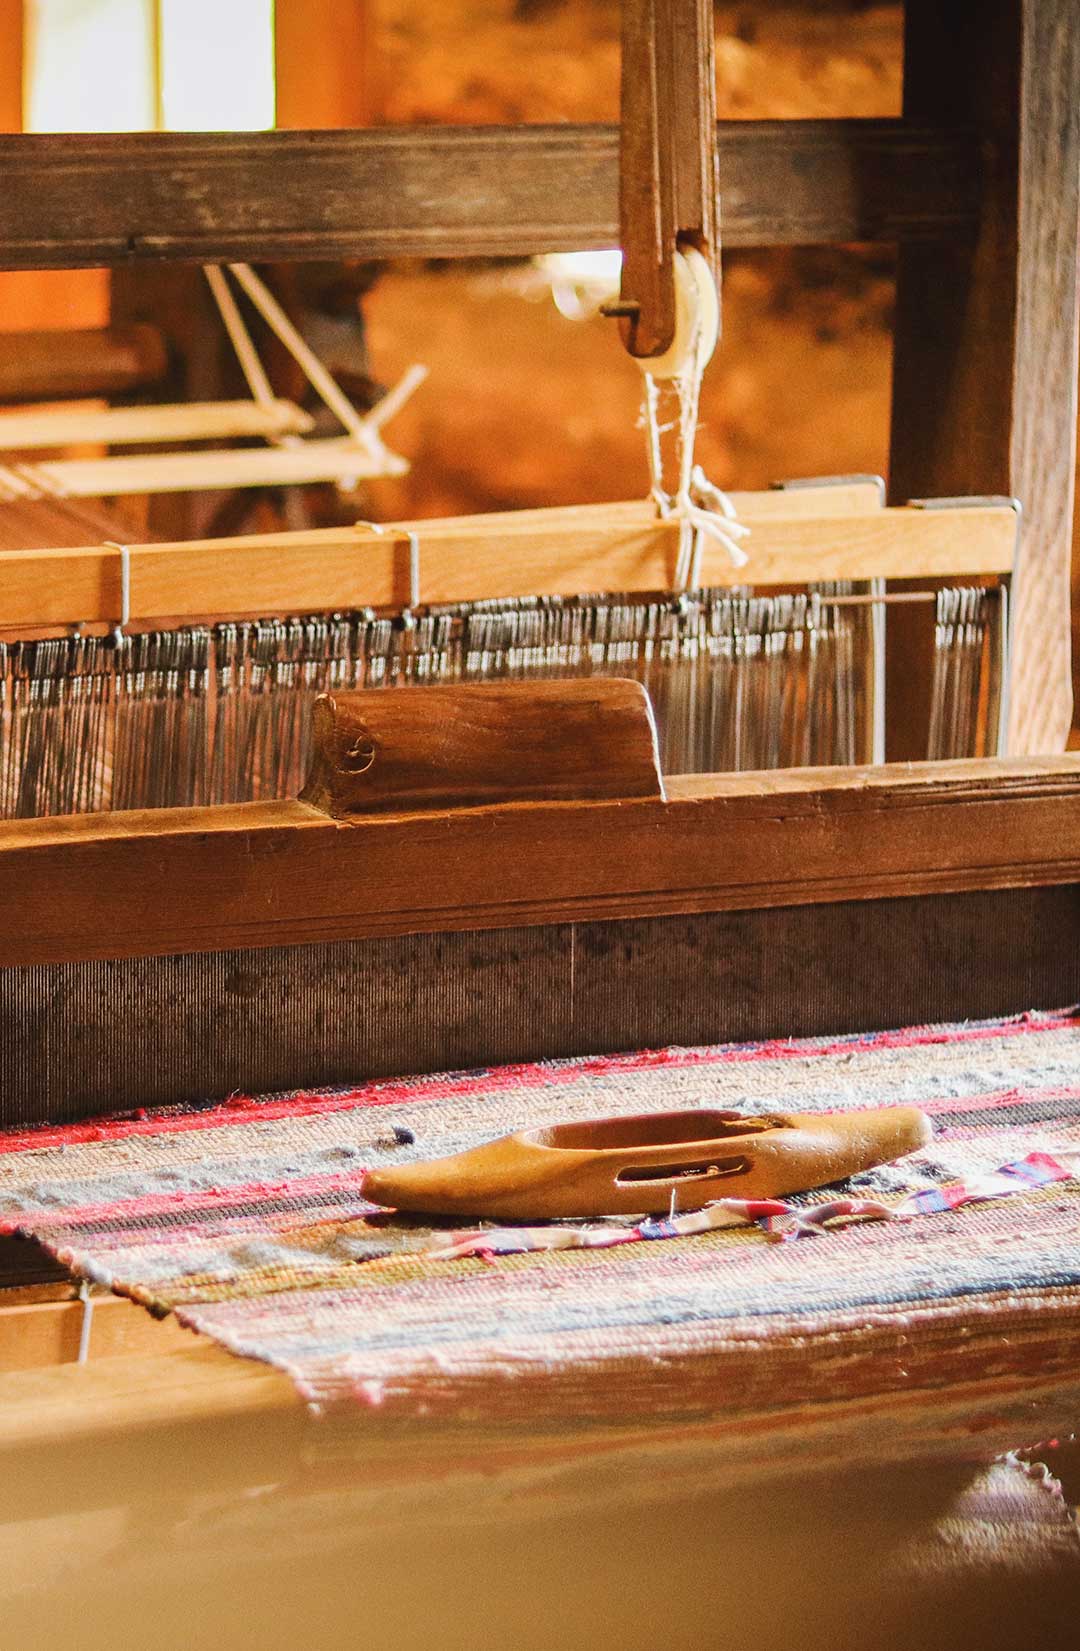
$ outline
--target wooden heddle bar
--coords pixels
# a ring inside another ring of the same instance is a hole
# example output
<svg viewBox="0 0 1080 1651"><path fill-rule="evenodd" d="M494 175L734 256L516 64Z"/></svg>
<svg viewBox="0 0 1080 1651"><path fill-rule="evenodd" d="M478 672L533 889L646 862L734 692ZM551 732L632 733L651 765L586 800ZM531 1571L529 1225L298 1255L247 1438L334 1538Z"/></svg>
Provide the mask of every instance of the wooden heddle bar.
<svg viewBox="0 0 1080 1651"><path fill-rule="evenodd" d="M133 624L224 616L268 616L537 596L573 597L587 591L646 592L670 590L678 546L678 522L659 520L649 502L579 511L523 512L521 519L476 517L143 545L79 547L0 552L0 630L114 622L123 611ZM752 526L747 567L734 568L722 547L707 542L700 575L704 586L800 587L817 581L980 578L1011 574L1016 553L1017 517L1009 503L974 503L941 510L919 506L865 510L845 515L777 515L771 503L756 517L751 501L775 495L737 495L735 502ZM129 601L121 600L126 571Z"/></svg>

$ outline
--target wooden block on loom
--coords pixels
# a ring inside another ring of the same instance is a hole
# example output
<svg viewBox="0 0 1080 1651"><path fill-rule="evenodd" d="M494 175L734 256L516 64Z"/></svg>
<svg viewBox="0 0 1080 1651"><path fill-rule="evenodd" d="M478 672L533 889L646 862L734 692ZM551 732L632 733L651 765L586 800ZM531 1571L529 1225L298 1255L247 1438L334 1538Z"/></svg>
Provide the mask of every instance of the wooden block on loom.
<svg viewBox="0 0 1080 1651"><path fill-rule="evenodd" d="M334 817L381 811L404 812L507 803L663 797L655 723L649 699L641 683L622 679L586 679L458 686L427 685L421 693L388 694L378 689L321 698L315 703L313 767L302 799Z"/></svg>

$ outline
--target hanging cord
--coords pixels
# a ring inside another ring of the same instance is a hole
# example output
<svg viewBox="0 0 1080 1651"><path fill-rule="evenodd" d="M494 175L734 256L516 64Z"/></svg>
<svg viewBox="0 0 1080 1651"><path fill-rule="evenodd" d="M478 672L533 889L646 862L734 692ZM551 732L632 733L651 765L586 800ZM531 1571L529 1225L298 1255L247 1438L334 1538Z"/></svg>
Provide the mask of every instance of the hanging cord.
<svg viewBox="0 0 1080 1651"><path fill-rule="evenodd" d="M739 543L751 530L739 520L731 499L709 481L694 459L701 381L719 334L719 310L715 284L706 260L692 248L675 254L677 319L675 339L661 358L640 359L645 381L644 414L652 496L662 519L679 521L680 534L674 586L680 594L699 585L702 556L706 537L725 548L734 567L744 566L749 559ZM678 477L674 494L665 489L659 407L661 385L670 385L677 395L679 410L677 430Z"/></svg>

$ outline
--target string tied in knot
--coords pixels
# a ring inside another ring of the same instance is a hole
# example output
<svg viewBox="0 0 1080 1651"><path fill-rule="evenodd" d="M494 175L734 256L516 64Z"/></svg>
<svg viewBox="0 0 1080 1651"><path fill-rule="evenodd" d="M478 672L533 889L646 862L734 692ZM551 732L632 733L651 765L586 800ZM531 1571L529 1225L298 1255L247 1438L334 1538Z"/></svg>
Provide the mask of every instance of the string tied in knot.
<svg viewBox="0 0 1080 1651"><path fill-rule="evenodd" d="M688 248L675 254L677 323L675 338L661 361L642 359L645 389L644 412L652 496L661 519L679 522L679 544L673 584L679 593L699 587L703 552L707 539L724 548L735 568L745 566L749 559L740 542L751 532L739 519L731 498L709 480L694 458L701 382L719 334L719 306L716 286L705 258ZM674 493L664 487L661 435L673 427L676 432L678 479ZM678 400L677 424L661 427L659 413L660 383L673 387Z"/></svg>
<svg viewBox="0 0 1080 1651"><path fill-rule="evenodd" d="M744 567L750 560L739 542L750 534L750 528L739 520L735 507L729 496L709 481L700 465L693 466L688 487L673 495L654 485L652 493L662 519L680 522L680 541L674 576L675 589L681 592L700 586L700 570L705 539L710 539L726 551L733 567Z"/></svg>

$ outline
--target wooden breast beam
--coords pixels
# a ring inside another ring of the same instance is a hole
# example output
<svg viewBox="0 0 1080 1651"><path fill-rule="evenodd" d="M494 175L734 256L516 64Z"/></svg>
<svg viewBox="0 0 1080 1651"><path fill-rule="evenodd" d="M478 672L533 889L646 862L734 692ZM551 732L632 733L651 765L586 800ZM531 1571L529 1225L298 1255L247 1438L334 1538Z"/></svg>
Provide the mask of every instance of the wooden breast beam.
<svg viewBox="0 0 1080 1651"><path fill-rule="evenodd" d="M1080 754L1043 760L960 762L665 778L665 794L528 801L490 791L482 805L454 807L368 808L347 773L337 790L336 815L302 800L0 822L0 907L5 917L4 967L256 948L369 937L761 908L1080 882ZM638 753L636 771L645 785L657 783ZM417 689L394 697L418 703L429 690ZM385 724L366 731L397 739Z"/></svg>

